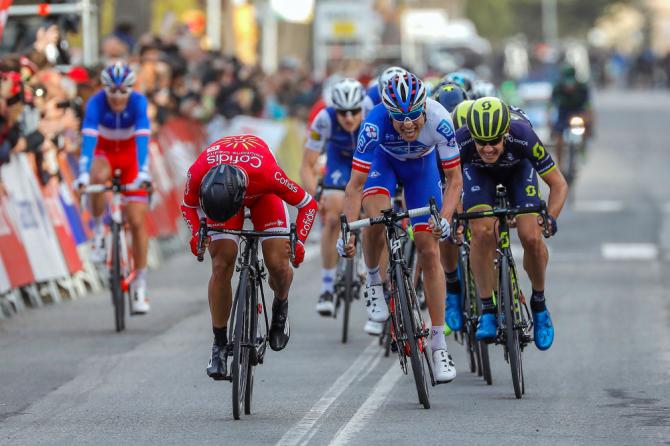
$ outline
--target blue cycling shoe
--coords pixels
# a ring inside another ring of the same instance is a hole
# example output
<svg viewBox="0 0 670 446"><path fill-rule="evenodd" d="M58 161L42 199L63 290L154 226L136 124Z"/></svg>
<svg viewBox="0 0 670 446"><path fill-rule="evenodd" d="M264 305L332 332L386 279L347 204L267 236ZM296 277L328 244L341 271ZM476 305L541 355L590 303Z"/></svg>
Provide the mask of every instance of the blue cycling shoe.
<svg viewBox="0 0 670 446"><path fill-rule="evenodd" d="M447 293L445 316L446 323L452 331L457 331L461 329L462 325L462 317L461 302L460 295L458 294Z"/></svg>
<svg viewBox="0 0 670 446"><path fill-rule="evenodd" d="M497 327L497 322L496 315L491 313L487 313L480 315L477 328L476 335L476 339L480 341L489 340L496 337Z"/></svg>
<svg viewBox="0 0 670 446"><path fill-rule="evenodd" d="M549 312L546 310L539 312L533 312L534 330L534 341L537 348L544 351L550 348L554 339L554 327Z"/></svg>

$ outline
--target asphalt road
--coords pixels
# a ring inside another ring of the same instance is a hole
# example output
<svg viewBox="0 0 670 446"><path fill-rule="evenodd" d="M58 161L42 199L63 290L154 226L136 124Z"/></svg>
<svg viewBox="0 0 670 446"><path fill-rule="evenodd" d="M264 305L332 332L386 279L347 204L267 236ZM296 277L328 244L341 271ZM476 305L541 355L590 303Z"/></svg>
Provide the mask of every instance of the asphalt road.
<svg viewBox="0 0 670 446"><path fill-rule="evenodd" d="M396 358L384 358L372 339L363 333L364 306L354 306L350 344L339 343L340 320L319 318L313 310L318 291L319 264L316 256L296 272L290 307L292 338L285 352L267 354L266 363L257 369L253 414L238 421L232 420L230 383L210 381L204 373L212 338L206 300L208 267L185 255L173 259L149 277L153 309L150 315L131 319L125 333L114 334L112 309L107 293L27 312L0 324L0 444L14 445L107 444L366 444L424 444L607 445L670 444L670 336L668 258L670 243L670 185L667 134L670 94L656 93L606 93L597 95L598 133L576 188L575 203L560 216L558 237L549 241L551 257L546 297L557 329L555 344L547 353L529 347L524 354L526 394L521 401L514 398L509 369L499 348L491 349L494 385L489 386L466 370L465 348L447 339L460 374L453 383L431 388L431 410L420 409L411 376L401 375Z"/></svg>

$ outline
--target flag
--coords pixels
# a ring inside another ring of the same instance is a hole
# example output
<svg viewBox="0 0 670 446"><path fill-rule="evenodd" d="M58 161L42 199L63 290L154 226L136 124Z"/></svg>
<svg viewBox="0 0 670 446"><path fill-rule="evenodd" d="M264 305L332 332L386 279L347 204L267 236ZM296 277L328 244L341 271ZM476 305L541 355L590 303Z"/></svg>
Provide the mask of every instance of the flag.
<svg viewBox="0 0 670 446"><path fill-rule="evenodd" d="M1 42L5 26L8 16L8 10L11 5L13 0L0 0L0 42Z"/></svg>

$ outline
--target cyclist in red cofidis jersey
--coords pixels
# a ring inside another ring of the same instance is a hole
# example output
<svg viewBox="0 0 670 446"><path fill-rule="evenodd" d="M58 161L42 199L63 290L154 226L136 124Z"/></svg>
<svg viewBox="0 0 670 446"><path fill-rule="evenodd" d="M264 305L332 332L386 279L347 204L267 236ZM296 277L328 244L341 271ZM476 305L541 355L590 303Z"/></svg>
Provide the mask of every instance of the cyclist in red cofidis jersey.
<svg viewBox="0 0 670 446"><path fill-rule="evenodd" d="M216 229L241 230L244 222L244 209L249 208L254 229L258 231L285 232L290 229L289 215L286 203L298 209L296 224L298 240L292 262L297 267L304 259L305 251L304 244L312 228L318 209L315 199L288 177L278 164L268 145L261 139L252 135L226 136L214 142L202 152L189 170L181 212L191 231L192 237L190 243L192 254L197 255L198 230L200 217L207 217L209 227ZM233 234L217 233L208 238L207 245L212 261L212 275L209 282L208 295L214 335L212 355L206 371L210 377L220 376L225 369L224 354L227 341L226 328L231 310L232 298L231 282L238 250L239 237ZM288 293L292 282L293 274L289 264L290 248L288 238L279 236L262 238L263 258L269 273L269 284L274 293L270 334L270 347L277 352L286 346L290 335L288 319Z"/></svg>

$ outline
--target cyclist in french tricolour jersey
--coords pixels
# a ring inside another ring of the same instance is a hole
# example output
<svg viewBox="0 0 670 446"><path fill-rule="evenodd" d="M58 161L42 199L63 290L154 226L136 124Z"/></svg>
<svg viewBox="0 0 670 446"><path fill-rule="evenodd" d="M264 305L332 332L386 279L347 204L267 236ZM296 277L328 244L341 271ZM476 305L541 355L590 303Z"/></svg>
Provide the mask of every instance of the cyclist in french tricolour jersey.
<svg viewBox="0 0 670 446"><path fill-rule="evenodd" d="M313 121L305 147L300 173L303 185L310 194L315 195L317 183L314 168L320 155L324 150L327 158L326 169L323 179L323 190L319 205L323 222L323 230L321 236L322 282L319 300L317 304L317 312L323 316L332 316L334 308L333 288L337 263L337 253L335 247L340 227L340 216L343 207L344 189L351 175L351 165L358 132L362 119L362 104L365 97L365 90L358 80L346 78L335 84L332 88L330 101L332 105L320 111Z"/></svg>
<svg viewBox="0 0 670 446"><path fill-rule="evenodd" d="M110 180L115 170L121 170L121 183L139 185L150 183L148 146L150 135L150 126L147 114L147 98L131 89L137 77L128 65L118 62L104 69L101 75L103 90L91 97L87 103L82 132L83 136L78 178L75 182L75 189L83 188L90 183L103 184ZM150 311L146 295L145 273L147 261L148 235L145 223L145 215L148 209L148 193L144 191L124 192L126 199L126 216L132 233L135 276L131 303L134 313L141 314ZM93 194L90 199L94 236L91 257L94 262L104 262L106 254L103 216L105 209L105 198L103 194Z"/></svg>
<svg viewBox="0 0 670 446"><path fill-rule="evenodd" d="M459 152L450 115L438 102L427 98L426 90L421 80L410 72L397 76L388 81L382 93L383 104L377 105L370 113L362 125L352 166L352 175L346 190L344 211L350 222L358 217L362 201L366 214L372 217L380 215L382 210L391 207L390 197L399 181L403 184L406 205L409 209L427 206L431 197L435 198L441 211L441 221L434 222L426 216L411 219L420 267L424 275L424 284L431 321L431 347L436 381L449 382L456 377L456 369L448 352L444 332L444 298L446 291L444 274L440 261L438 239L446 241L450 232L449 222L460 198L462 187ZM369 228L363 235L364 257L368 271L365 296L367 301L368 318L374 322L382 323L389 317L389 310L384 298L380 271L380 254L384 245L384 228L380 225ZM355 255L354 236L345 243L338 239L338 251L342 256ZM447 183L443 194L436 159L439 154Z"/></svg>

